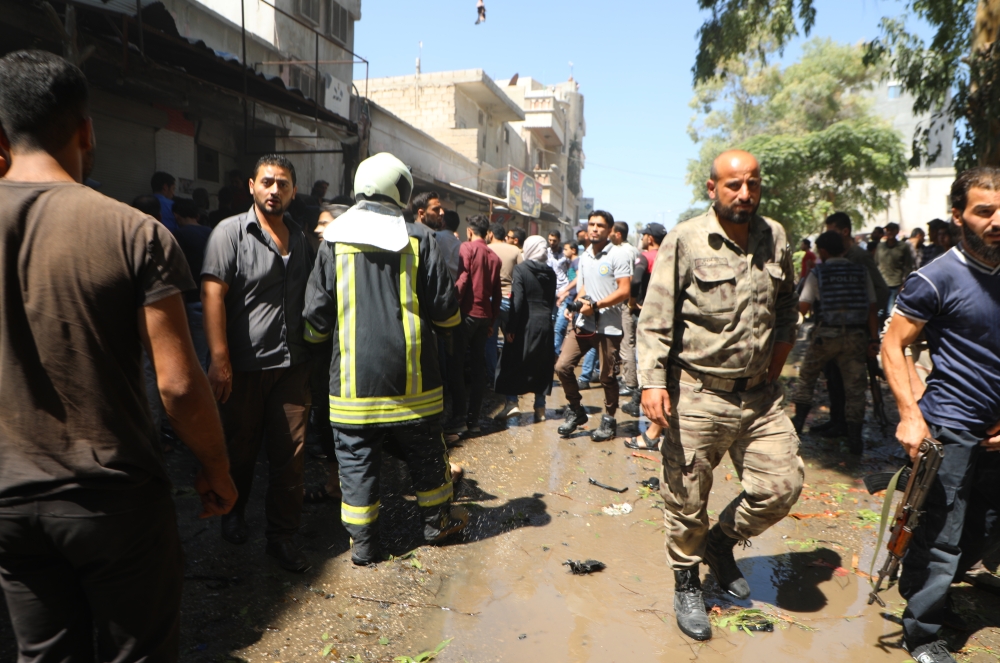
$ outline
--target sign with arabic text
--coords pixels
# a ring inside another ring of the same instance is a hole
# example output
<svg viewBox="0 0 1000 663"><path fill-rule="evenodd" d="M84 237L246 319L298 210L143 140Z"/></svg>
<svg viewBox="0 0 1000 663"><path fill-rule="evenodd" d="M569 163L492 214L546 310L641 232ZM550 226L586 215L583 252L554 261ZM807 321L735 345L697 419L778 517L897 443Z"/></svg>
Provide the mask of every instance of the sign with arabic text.
<svg viewBox="0 0 1000 663"><path fill-rule="evenodd" d="M527 216L536 218L540 217L542 202L542 185L525 173L511 166L507 178L508 205L510 209L521 213Z"/></svg>

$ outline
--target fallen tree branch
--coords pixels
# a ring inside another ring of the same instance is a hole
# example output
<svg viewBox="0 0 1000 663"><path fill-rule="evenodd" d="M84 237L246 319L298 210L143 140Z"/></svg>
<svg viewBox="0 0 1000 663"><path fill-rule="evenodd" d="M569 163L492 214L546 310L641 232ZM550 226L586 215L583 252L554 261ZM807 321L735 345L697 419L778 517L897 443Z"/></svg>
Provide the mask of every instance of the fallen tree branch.
<svg viewBox="0 0 1000 663"><path fill-rule="evenodd" d="M351 598L365 601L383 603L405 607L411 607L432 608L459 613L469 616L476 616L480 614L479 612L472 613L460 611L453 608L443 606L436 604L417 602L401 602L362 596L351 593Z"/></svg>

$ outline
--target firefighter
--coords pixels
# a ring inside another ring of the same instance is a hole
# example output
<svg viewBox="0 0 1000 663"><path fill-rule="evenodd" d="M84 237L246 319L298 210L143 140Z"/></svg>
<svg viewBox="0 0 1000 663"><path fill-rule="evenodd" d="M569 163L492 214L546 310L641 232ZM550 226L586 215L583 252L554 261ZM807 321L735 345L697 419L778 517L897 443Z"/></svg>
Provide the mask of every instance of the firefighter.
<svg viewBox="0 0 1000 663"><path fill-rule="evenodd" d="M407 463L422 516L426 542L439 543L468 523L468 511L451 505L453 494L452 478L439 418L444 406L434 327L446 332L462 323L454 283L431 230L420 224L405 223L402 214L414 185L408 168L392 154L379 153L359 164L354 185L357 204L328 225L307 287L304 312L306 340L316 344L333 337L333 350L330 368L330 412L342 492L342 521L353 539L352 562L364 566L382 559L379 538L379 476L383 446Z"/></svg>

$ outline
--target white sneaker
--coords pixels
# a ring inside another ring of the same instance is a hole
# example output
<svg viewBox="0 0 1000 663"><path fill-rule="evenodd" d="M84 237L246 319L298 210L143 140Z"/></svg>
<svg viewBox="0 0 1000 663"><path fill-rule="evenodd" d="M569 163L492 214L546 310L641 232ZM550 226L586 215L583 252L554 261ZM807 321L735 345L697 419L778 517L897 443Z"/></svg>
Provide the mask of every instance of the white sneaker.
<svg viewBox="0 0 1000 663"><path fill-rule="evenodd" d="M498 419L504 419L514 417L522 414L516 402L506 402L504 407L496 417Z"/></svg>

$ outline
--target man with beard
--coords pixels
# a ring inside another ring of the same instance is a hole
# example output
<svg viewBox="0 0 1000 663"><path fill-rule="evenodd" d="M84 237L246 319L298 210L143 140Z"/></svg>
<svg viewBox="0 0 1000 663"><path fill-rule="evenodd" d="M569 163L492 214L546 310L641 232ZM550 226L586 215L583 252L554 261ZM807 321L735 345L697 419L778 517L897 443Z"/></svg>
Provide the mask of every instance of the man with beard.
<svg viewBox="0 0 1000 663"><path fill-rule="evenodd" d="M203 464L194 486L203 501L202 517L226 513L236 500L217 410L188 334L181 293L195 287L183 254L168 230L149 216L81 185L92 165L95 139L88 113L89 90L83 72L62 58L42 51L16 51L0 59L0 115L14 160L0 185L0 400L0 577L21 661L177 661L183 561L171 488L143 388L143 348L155 365L159 393L176 432Z"/></svg>
<svg viewBox="0 0 1000 663"><path fill-rule="evenodd" d="M254 201L252 209L221 222L212 233L204 253L202 291L204 326L210 352L209 380L221 407L232 474L240 495L233 511L221 520L222 538L234 544L245 543L249 534L244 515L262 442L270 465L265 509L267 520L267 551L286 570L301 572L308 568L304 557L291 540L299 528L303 498L303 454L309 399L309 352L303 336L302 312L306 285L315 255L302 230L285 213L296 193L295 168L285 156L267 155L258 161L248 185Z"/></svg>
<svg viewBox="0 0 1000 663"><path fill-rule="evenodd" d="M758 535L782 519L799 498L804 474L797 436L781 405L783 392L777 379L794 342L798 316L791 253L782 225L756 214L761 194L760 166L751 153L734 150L725 152L715 159L706 188L715 205L705 214L674 227L660 246L638 324L638 360L642 410L652 422L664 427L662 493L667 531L667 557L675 578L674 611L680 629L690 637L705 641L713 635L700 588L699 563L705 560L722 589L741 600L749 598L750 589L734 559L733 547ZM710 531L707 507L715 468L728 451L744 489L722 512Z"/></svg>
<svg viewBox="0 0 1000 663"><path fill-rule="evenodd" d="M882 351L885 372L901 414L896 437L912 458L925 438L932 438L944 445L944 457L903 563L898 589L908 603L903 615L904 645L918 663L954 663L944 641L937 634L951 616L947 601L947 588L980 559L997 519L1000 502L1000 455L986 452L1000 450L1000 335L996 332L1000 319L1000 168L980 167L963 172L951 186L953 223L961 232L961 244L909 276L900 291ZM924 393L917 401L903 351L922 334L927 338L933 365Z"/></svg>

